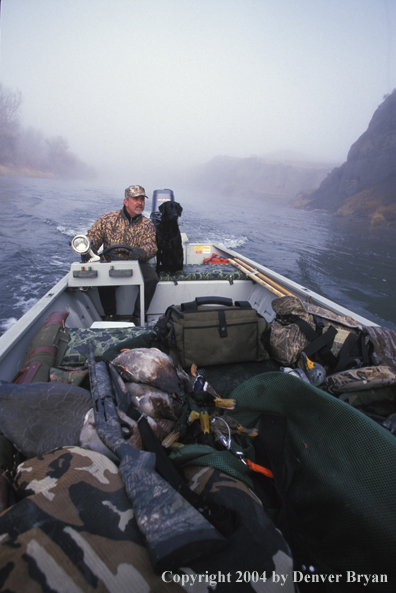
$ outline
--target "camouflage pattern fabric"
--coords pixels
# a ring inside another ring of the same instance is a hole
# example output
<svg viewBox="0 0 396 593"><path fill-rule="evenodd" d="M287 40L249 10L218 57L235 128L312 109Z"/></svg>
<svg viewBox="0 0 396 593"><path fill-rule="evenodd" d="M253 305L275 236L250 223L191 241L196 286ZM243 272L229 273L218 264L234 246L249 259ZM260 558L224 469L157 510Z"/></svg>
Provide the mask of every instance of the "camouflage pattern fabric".
<svg viewBox="0 0 396 593"><path fill-rule="evenodd" d="M88 373L88 369L81 368L65 367L51 367L49 373L49 382L60 382L69 384L79 386L84 382L87 377Z"/></svg>
<svg viewBox="0 0 396 593"><path fill-rule="evenodd" d="M156 235L155 227L151 221L143 216L135 222L129 222L122 209L120 210L107 213L102 216L92 225L87 234L92 243L93 248L98 250L103 243L104 250L112 245L121 244L143 249L146 255L145 262L155 256L157 252ZM127 251L117 251L117 256L121 259L127 260L130 259Z"/></svg>
<svg viewBox="0 0 396 593"><path fill-rule="evenodd" d="M396 383L391 386L357 391L342 394L338 396L340 400L344 401L353 407L365 413L378 415L383 417L387 417L396 412Z"/></svg>
<svg viewBox="0 0 396 593"><path fill-rule="evenodd" d="M74 447L65 447L20 464L13 486L17 502L0 515L1 566L0 571L1 590L10 593L62 592L131 593L198 591L209 591L209 581L194 588L191 584L191 575L212 576L217 579L220 571L224 576L224 582L217 582L216 593L230 592L235 585L241 593L257 591L248 581L235 584L240 572L268 574L268 589L261 583L260 591L273 591L272 572L287 575L290 586L281 589L289 592L294 590L291 577L292 561L288 547L279 531L275 528L258 499L240 482L211 468L201 467L190 467L186 476L194 490L238 510L240 517L238 528L230 538L228 548L211 556L204 556L192 561L178 571L156 574L152 571L148 555L116 466L106 457L94 452ZM190 581L180 585L183 575Z"/></svg>
<svg viewBox="0 0 396 593"><path fill-rule="evenodd" d="M308 322L311 321L310 315L317 315L336 323L352 328L363 328L352 317L340 315L311 303L301 301L298 297L290 296L276 298L272 302L272 307L275 313L281 317L292 315L298 316Z"/></svg>
<svg viewBox="0 0 396 593"><path fill-rule="evenodd" d="M289 366L296 365L302 351L309 343L309 341L296 324L284 325L279 320L275 320L271 323L270 346L270 355L281 364L285 366Z"/></svg>
<svg viewBox="0 0 396 593"><path fill-rule="evenodd" d="M370 326L367 329L371 340L374 344L376 354L382 359L382 363L390 367L396 373L396 332L386 327Z"/></svg>
<svg viewBox="0 0 396 593"><path fill-rule="evenodd" d="M160 281L172 281L176 283L179 281L204 280L227 280L231 283L236 280L246 280L247 276L235 268L230 267L230 265L220 265L202 264L204 265L184 265L183 270L175 273L161 272L159 275Z"/></svg>
<svg viewBox="0 0 396 593"><path fill-rule="evenodd" d="M339 314L315 305L311 303L305 302L304 305L306 311L312 315L317 315L332 322L334 324L339 324L347 327L353 329L362 329L362 325L358 324L356 320L350 316L339 315Z"/></svg>
<svg viewBox="0 0 396 593"><path fill-rule="evenodd" d="M62 366L81 366L85 364L88 353L87 340L92 339L94 344L95 350L94 354L97 361L101 360L105 352L111 348L116 348L119 343L131 340L140 336L151 335L151 332L144 328L137 328L131 327L129 328L107 328L103 329L99 328L68 328L69 341L65 351L61 362Z"/></svg>
<svg viewBox="0 0 396 593"><path fill-rule="evenodd" d="M395 374L389 367L383 366L377 366L373 367L367 367L355 369L351 369L328 376L321 385L321 389L323 389L334 395L343 393L387 386L396 383L396 378Z"/></svg>
<svg viewBox="0 0 396 593"><path fill-rule="evenodd" d="M142 186L138 185L132 185L125 189L125 198L129 197L144 196L145 198L149 198L145 195L145 190Z"/></svg>
<svg viewBox="0 0 396 593"><path fill-rule="evenodd" d="M270 345L270 353L273 358L285 366L297 365L302 350L309 344L309 340L296 324L287 319L291 316L296 316L306 321L315 331L316 325L312 316L317 315L322 318L324 325L323 333L332 325L338 330L330 350L336 358L348 334L362 328L352 317L339 315L333 312L312 304L303 302L299 298L292 296L286 296L272 300L272 307L277 316L271 324Z"/></svg>
<svg viewBox="0 0 396 593"><path fill-rule="evenodd" d="M198 465L203 465L220 471L237 480L253 491L254 485L250 468L234 455L225 449L220 450L208 445L196 443L197 444L186 444L181 447L175 447L170 454L170 458L176 467L185 471L188 467ZM255 457L254 450L251 442L249 443L247 438L236 436L232 440L231 448L235 451L241 451L248 458L255 462Z"/></svg>

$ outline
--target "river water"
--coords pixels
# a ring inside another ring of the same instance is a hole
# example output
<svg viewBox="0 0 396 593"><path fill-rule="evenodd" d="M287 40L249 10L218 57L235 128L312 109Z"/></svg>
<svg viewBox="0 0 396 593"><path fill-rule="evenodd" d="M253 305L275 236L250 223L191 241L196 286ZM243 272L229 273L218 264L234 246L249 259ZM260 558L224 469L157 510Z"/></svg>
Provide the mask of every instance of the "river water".
<svg viewBox="0 0 396 593"><path fill-rule="evenodd" d="M372 227L363 219L346 220L321 211L307 212L294 209L285 203L271 203L245 198L229 200L224 196L174 188L176 200L183 206L182 229L192 241L221 242L258 262L375 322L396 330L396 228ZM76 234L85 231L102 213L121 208L124 188L130 181L101 184L85 182L0 177L0 236L1 240L0 297L0 333L4 333L19 318L67 272L71 262L77 259L68 242ZM146 184L146 192L150 197L155 188ZM150 199L147 203L147 217L151 207Z"/></svg>

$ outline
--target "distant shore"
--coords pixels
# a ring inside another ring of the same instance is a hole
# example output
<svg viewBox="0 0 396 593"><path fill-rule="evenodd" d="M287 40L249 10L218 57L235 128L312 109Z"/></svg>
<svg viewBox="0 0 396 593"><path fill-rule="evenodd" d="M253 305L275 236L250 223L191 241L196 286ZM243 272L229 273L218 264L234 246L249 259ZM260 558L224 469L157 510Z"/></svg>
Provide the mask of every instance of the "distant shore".
<svg viewBox="0 0 396 593"><path fill-rule="evenodd" d="M35 178L55 178L54 173L42 171L27 167L17 167L10 165L0 165L0 176L24 177Z"/></svg>

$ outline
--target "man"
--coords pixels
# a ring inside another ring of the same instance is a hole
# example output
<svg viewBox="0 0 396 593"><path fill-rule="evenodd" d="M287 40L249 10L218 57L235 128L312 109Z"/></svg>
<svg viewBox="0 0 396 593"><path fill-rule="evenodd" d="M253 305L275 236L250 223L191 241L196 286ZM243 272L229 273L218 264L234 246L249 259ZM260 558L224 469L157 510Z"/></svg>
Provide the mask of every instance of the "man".
<svg viewBox="0 0 396 593"><path fill-rule="evenodd" d="M87 234L94 249L98 250L102 244L104 249L114 245L128 245L133 250L113 250L119 259L131 259L139 261L144 281L144 300L146 313L153 297L159 279L153 267L146 262L156 255L157 251L156 236L156 231L152 222L143 215L146 196L144 187L138 185L131 185L125 191L124 205L121 210L107 213L102 216L92 225ZM116 319L116 286L105 286L98 289L106 320ZM136 324L140 324L140 299L138 295L132 317L132 321Z"/></svg>

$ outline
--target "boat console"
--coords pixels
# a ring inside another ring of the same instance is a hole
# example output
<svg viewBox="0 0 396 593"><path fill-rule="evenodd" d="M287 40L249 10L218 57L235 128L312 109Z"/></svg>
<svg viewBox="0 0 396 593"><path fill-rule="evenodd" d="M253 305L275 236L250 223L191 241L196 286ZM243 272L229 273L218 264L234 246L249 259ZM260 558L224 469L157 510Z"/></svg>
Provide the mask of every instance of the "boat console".
<svg viewBox="0 0 396 593"><path fill-rule="evenodd" d="M138 261L128 260L123 261L116 261L108 263L104 262L72 263L70 269L68 279L68 288L92 288L102 286L135 286L140 288L140 301L141 311L144 311L144 281ZM141 326L145 324L144 319L141 319Z"/></svg>

